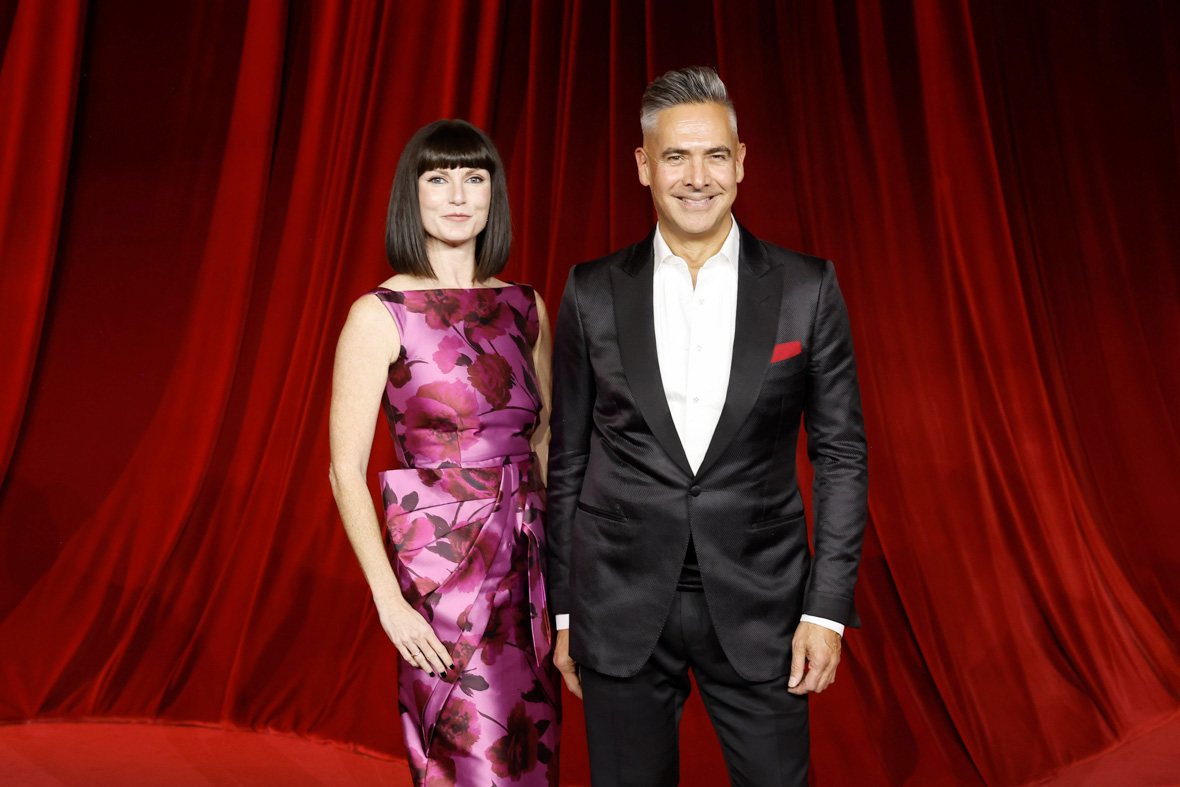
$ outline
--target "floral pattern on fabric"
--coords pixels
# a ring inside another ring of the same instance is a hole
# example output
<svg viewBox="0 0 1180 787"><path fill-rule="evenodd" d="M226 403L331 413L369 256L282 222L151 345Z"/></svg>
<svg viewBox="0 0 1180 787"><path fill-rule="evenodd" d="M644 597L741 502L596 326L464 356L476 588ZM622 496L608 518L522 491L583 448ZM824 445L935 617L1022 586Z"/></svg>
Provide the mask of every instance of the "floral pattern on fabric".
<svg viewBox="0 0 1180 787"><path fill-rule="evenodd" d="M403 350L390 367L383 405L403 468L381 473L388 549L405 599L426 618L451 654L457 669L433 678L421 670L401 664L399 702L404 737L415 785L557 785L560 720L559 683L551 658L551 636L542 575L544 492L528 446L541 406L531 354L540 332L535 300L530 288L516 286L466 290L376 291L398 326Z"/></svg>

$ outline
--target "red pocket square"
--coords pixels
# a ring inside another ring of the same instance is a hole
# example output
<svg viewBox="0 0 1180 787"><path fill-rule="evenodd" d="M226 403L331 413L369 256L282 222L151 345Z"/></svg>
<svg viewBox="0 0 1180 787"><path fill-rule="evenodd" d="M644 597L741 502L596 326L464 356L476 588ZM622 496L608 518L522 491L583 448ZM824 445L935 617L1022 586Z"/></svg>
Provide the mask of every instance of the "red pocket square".
<svg viewBox="0 0 1180 787"><path fill-rule="evenodd" d="M773 352L771 363L774 363L788 359L801 353L802 348L799 340L776 345Z"/></svg>

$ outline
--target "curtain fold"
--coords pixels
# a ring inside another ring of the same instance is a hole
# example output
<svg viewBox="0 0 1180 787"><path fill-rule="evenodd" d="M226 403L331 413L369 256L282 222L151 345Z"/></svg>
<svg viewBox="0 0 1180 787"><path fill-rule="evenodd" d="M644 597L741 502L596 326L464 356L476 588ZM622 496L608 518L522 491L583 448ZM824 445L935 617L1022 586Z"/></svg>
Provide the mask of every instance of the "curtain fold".
<svg viewBox="0 0 1180 787"><path fill-rule="evenodd" d="M439 117L467 117L493 134L508 168L515 241L505 278L532 283L555 311L570 267L642 238L655 218L635 173L639 101L648 80L689 63L717 65L734 98L748 155L735 215L760 238L834 260L853 322L870 444L870 515L857 601L865 627L848 635L838 684L811 703L816 784L1028 784L1127 738L1180 707L1180 532L1174 527L1180 472L1180 268L1180 14L1171 3L844 2L674 0L423 2L276 0L145 6L21 1L0 12L0 327L7 370L0 387L0 721L121 717L284 731L399 756L395 653L383 635L330 498L326 425L334 344L351 303L389 276L382 243L388 191L401 148L417 128ZM725 772L698 699L684 717L685 784L715 783ZM588 784L580 705L568 699L562 784ZM370 463L373 474L395 462L381 422Z"/></svg>
<svg viewBox="0 0 1180 787"><path fill-rule="evenodd" d="M22 3L0 18L6 34L0 41L0 117L9 119L0 124L0 265L0 349L7 368L0 380L0 479L4 476L18 435L28 392L34 373L52 274L66 186L85 19L85 0L70 0L51 6L41 3Z"/></svg>
<svg viewBox="0 0 1180 787"><path fill-rule="evenodd" d="M4 697L25 711L71 704L84 714L138 715L145 699L136 680L145 646L159 638L174 643L181 639L168 632L169 610L161 607L153 591L175 579L164 571L165 559L184 532L222 423L248 304L272 147L282 51L284 8L273 0L254 0L249 9L218 180L197 279L189 293L193 310L201 319L190 322L163 398L167 405L157 411L127 467L93 517L59 554L58 563L79 566L104 579L99 589L84 581L63 585L52 570L36 583L5 618L4 625L35 632L43 619L53 620L60 638L49 657L7 660L2 670L8 676L17 663L32 670L13 682L23 690L15 697L6 692ZM16 649L37 651L42 640L18 636ZM153 683L149 692L155 697L161 686Z"/></svg>

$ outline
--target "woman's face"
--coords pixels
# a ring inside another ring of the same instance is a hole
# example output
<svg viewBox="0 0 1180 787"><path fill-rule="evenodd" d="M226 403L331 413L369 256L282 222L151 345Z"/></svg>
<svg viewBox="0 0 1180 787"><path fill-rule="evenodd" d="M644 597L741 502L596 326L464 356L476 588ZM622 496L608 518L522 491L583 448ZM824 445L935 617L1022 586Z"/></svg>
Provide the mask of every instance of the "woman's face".
<svg viewBox="0 0 1180 787"><path fill-rule="evenodd" d="M477 168L427 170L418 178L418 191L422 223L427 235L428 248L432 240L451 246L461 246L474 242L479 233L486 228L491 199L491 175L486 169Z"/></svg>

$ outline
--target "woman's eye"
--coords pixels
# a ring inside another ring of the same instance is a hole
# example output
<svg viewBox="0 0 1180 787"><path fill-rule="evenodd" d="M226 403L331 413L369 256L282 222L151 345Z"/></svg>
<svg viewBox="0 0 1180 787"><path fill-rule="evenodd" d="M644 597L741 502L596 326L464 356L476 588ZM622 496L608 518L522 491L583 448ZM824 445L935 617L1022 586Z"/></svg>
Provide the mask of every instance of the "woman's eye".
<svg viewBox="0 0 1180 787"><path fill-rule="evenodd" d="M469 178L469 182L476 183L481 183L485 181L484 177L480 175L474 175Z"/></svg>
<svg viewBox="0 0 1180 787"><path fill-rule="evenodd" d="M445 179L440 176L433 176L427 179L427 183L444 183Z"/></svg>

